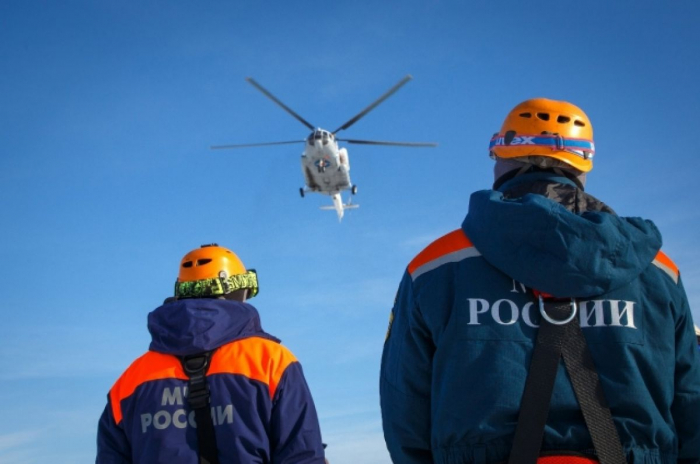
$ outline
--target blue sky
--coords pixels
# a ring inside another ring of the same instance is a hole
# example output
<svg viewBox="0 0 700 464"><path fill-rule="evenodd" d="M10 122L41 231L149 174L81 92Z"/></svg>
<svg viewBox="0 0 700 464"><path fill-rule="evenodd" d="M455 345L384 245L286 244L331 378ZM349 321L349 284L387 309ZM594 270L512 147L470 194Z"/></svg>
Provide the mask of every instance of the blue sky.
<svg viewBox="0 0 700 464"><path fill-rule="evenodd" d="M696 320L700 320L700 195L697 191L700 52L700 4L695 1L544 2L373 1L299 2L34 1L6 0L0 3L0 167L2 320L0 338L0 463L78 463L94 461L96 425L110 386L131 361L147 349L146 315L171 293L181 255L203 243L216 242L235 250L247 265L258 269L262 293L251 302L260 310L264 329L280 337L302 362L318 408L331 463L389 463L381 431L378 394L379 359L393 296L407 262L433 239L460 226L471 192L491 186L492 161L487 156L488 141L512 106L533 96L568 100L582 107L593 122L597 152L586 190L609 203L619 214L652 218L664 234L664 249L679 265ZM225 152L208 150L209 145L302 139L309 131L244 81L250 75L313 124L333 131L408 73L415 79L342 135L351 138L439 142L433 150L349 145L352 181L360 188L354 201L361 205L338 223L335 213L317 209L331 201L320 194L299 198L301 146L292 145Z"/></svg>

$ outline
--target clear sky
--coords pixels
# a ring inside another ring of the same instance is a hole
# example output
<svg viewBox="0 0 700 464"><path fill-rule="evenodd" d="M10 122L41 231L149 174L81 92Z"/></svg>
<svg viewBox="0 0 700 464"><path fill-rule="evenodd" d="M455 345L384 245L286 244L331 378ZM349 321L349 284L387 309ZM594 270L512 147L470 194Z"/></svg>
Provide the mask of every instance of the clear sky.
<svg viewBox="0 0 700 464"><path fill-rule="evenodd" d="M700 319L700 194L698 190L700 107L700 4L696 1L423 1L413 0L177 2L168 1L4 0L0 2L0 283L0 462L72 464L94 462L96 425L111 385L128 364L148 348L147 314L171 293L181 255L203 243L217 242L236 251L247 266L258 269L262 292L251 302L259 309L265 330L280 337L301 361L318 408L331 464L389 463L381 430L378 393L380 354L396 287L409 260L433 239L460 226L472 192L492 185L492 162L487 155L488 141L512 106L533 96L568 100L585 109L594 126L597 152L586 190L611 205L619 214L652 218L664 234L664 249L679 265L696 320ZM439 142L439 148L348 146L359 209L348 211L341 224L333 211L319 211L331 199L311 193L301 200L300 144L232 151L210 151L209 145L303 139L309 131L243 80L250 75L311 123L333 131L408 73L415 79L342 135L349 138Z"/></svg>

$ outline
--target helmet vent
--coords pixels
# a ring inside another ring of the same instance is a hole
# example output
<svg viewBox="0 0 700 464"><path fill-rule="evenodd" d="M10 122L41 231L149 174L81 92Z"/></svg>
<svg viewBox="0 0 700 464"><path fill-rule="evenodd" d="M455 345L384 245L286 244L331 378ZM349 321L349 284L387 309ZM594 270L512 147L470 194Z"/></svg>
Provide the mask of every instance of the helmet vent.
<svg viewBox="0 0 700 464"><path fill-rule="evenodd" d="M547 121L549 121L550 117L549 113L537 113L537 117L542 120Z"/></svg>
<svg viewBox="0 0 700 464"><path fill-rule="evenodd" d="M191 268L193 266L193 262L191 261L186 261L188 262L184 262L182 265L183 268Z"/></svg>
<svg viewBox="0 0 700 464"><path fill-rule="evenodd" d="M558 115L557 122L560 123L566 123L570 122L571 118L567 116L564 116L560 115L559 117Z"/></svg>
<svg viewBox="0 0 700 464"><path fill-rule="evenodd" d="M197 260L197 266L201 266L207 264L212 261L212 260L208 258L205 258Z"/></svg>
<svg viewBox="0 0 700 464"><path fill-rule="evenodd" d="M530 118L532 117L531 113L527 112L523 113L520 113L519 116L525 118Z"/></svg>
<svg viewBox="0 0 700 464"><path fill-rule="evenodd" d="M577 126L584 127L586 124L583 122L579 120L575 120L574 123Z"/></svg>

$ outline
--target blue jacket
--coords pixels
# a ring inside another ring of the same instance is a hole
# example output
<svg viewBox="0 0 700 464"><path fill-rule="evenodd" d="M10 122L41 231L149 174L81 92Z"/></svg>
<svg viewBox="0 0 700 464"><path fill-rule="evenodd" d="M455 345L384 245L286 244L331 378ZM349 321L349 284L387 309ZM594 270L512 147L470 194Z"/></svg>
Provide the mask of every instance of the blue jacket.
<svg viewBox="0 0 700 464"><path fill-rule="evenodd" d="M620 217L579 190L568 179L545 173L530 173L507 182L497 191L490 190L473 193L463 227L438 239L416 256L405 272L396 297L382 359L380 389L385 439L394 463L492 463L508 459L540 316L531 289L562 297L576 297L579 302L579 318L629 462L651 464L700 463L700 361L691 314L677 267L660 249L661 237L653 223L644 219ZM553 393L542 449L591 452L592 444L566 371L561 363ZM529 185L547 186L536 194L511 195L511 190L529 190ZM557 197L561 193L572 200L568 210Z"/></svg>
<svg viewBox="0 0 700 464"><path fill-rule="evenodd" d="M194 415L187 403L187 378L177 356L195 354L215 349L207 376L211 394L211 410L221 463L253 463L324 464L324 453L316 410L299 362L279 341L262 330L257 310L249 304L217 299L185 299L162 305L148 315L148 326L152 339L149 351L134 362L122 375L109 392L107 405L99 422L96 464L144 463L198 464L196 426Z"/></svg>

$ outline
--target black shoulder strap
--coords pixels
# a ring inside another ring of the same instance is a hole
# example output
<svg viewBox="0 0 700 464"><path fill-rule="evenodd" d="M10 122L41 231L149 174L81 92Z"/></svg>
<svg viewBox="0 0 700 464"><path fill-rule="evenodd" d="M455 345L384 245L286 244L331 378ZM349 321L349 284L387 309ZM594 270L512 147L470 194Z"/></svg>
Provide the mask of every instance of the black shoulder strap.
<svg viewBox="0 0 700 464"><path fill-rule="evenodd" d="M600 383L594 363L581 329L575 300L567 301L547 301L540 297L540 311L543 317L539 328L523 396L513 444L508 464L535 464L540 452L554 384L558 369L560 357L564 358L565 366L568 372L587 427L591 436L600 464L625 464L626 458Z"/></svg>
<svg viewBox="0 0 700 464"><path fill-rule="evenodd" d="M189 406L195 413L195 420L197 428L197 434L199 458L199 464L219 464L216 440L210 405L210 393L206 377L213 351L186 356L180 358L184 371L189 377L187 398Z"/></svg>

